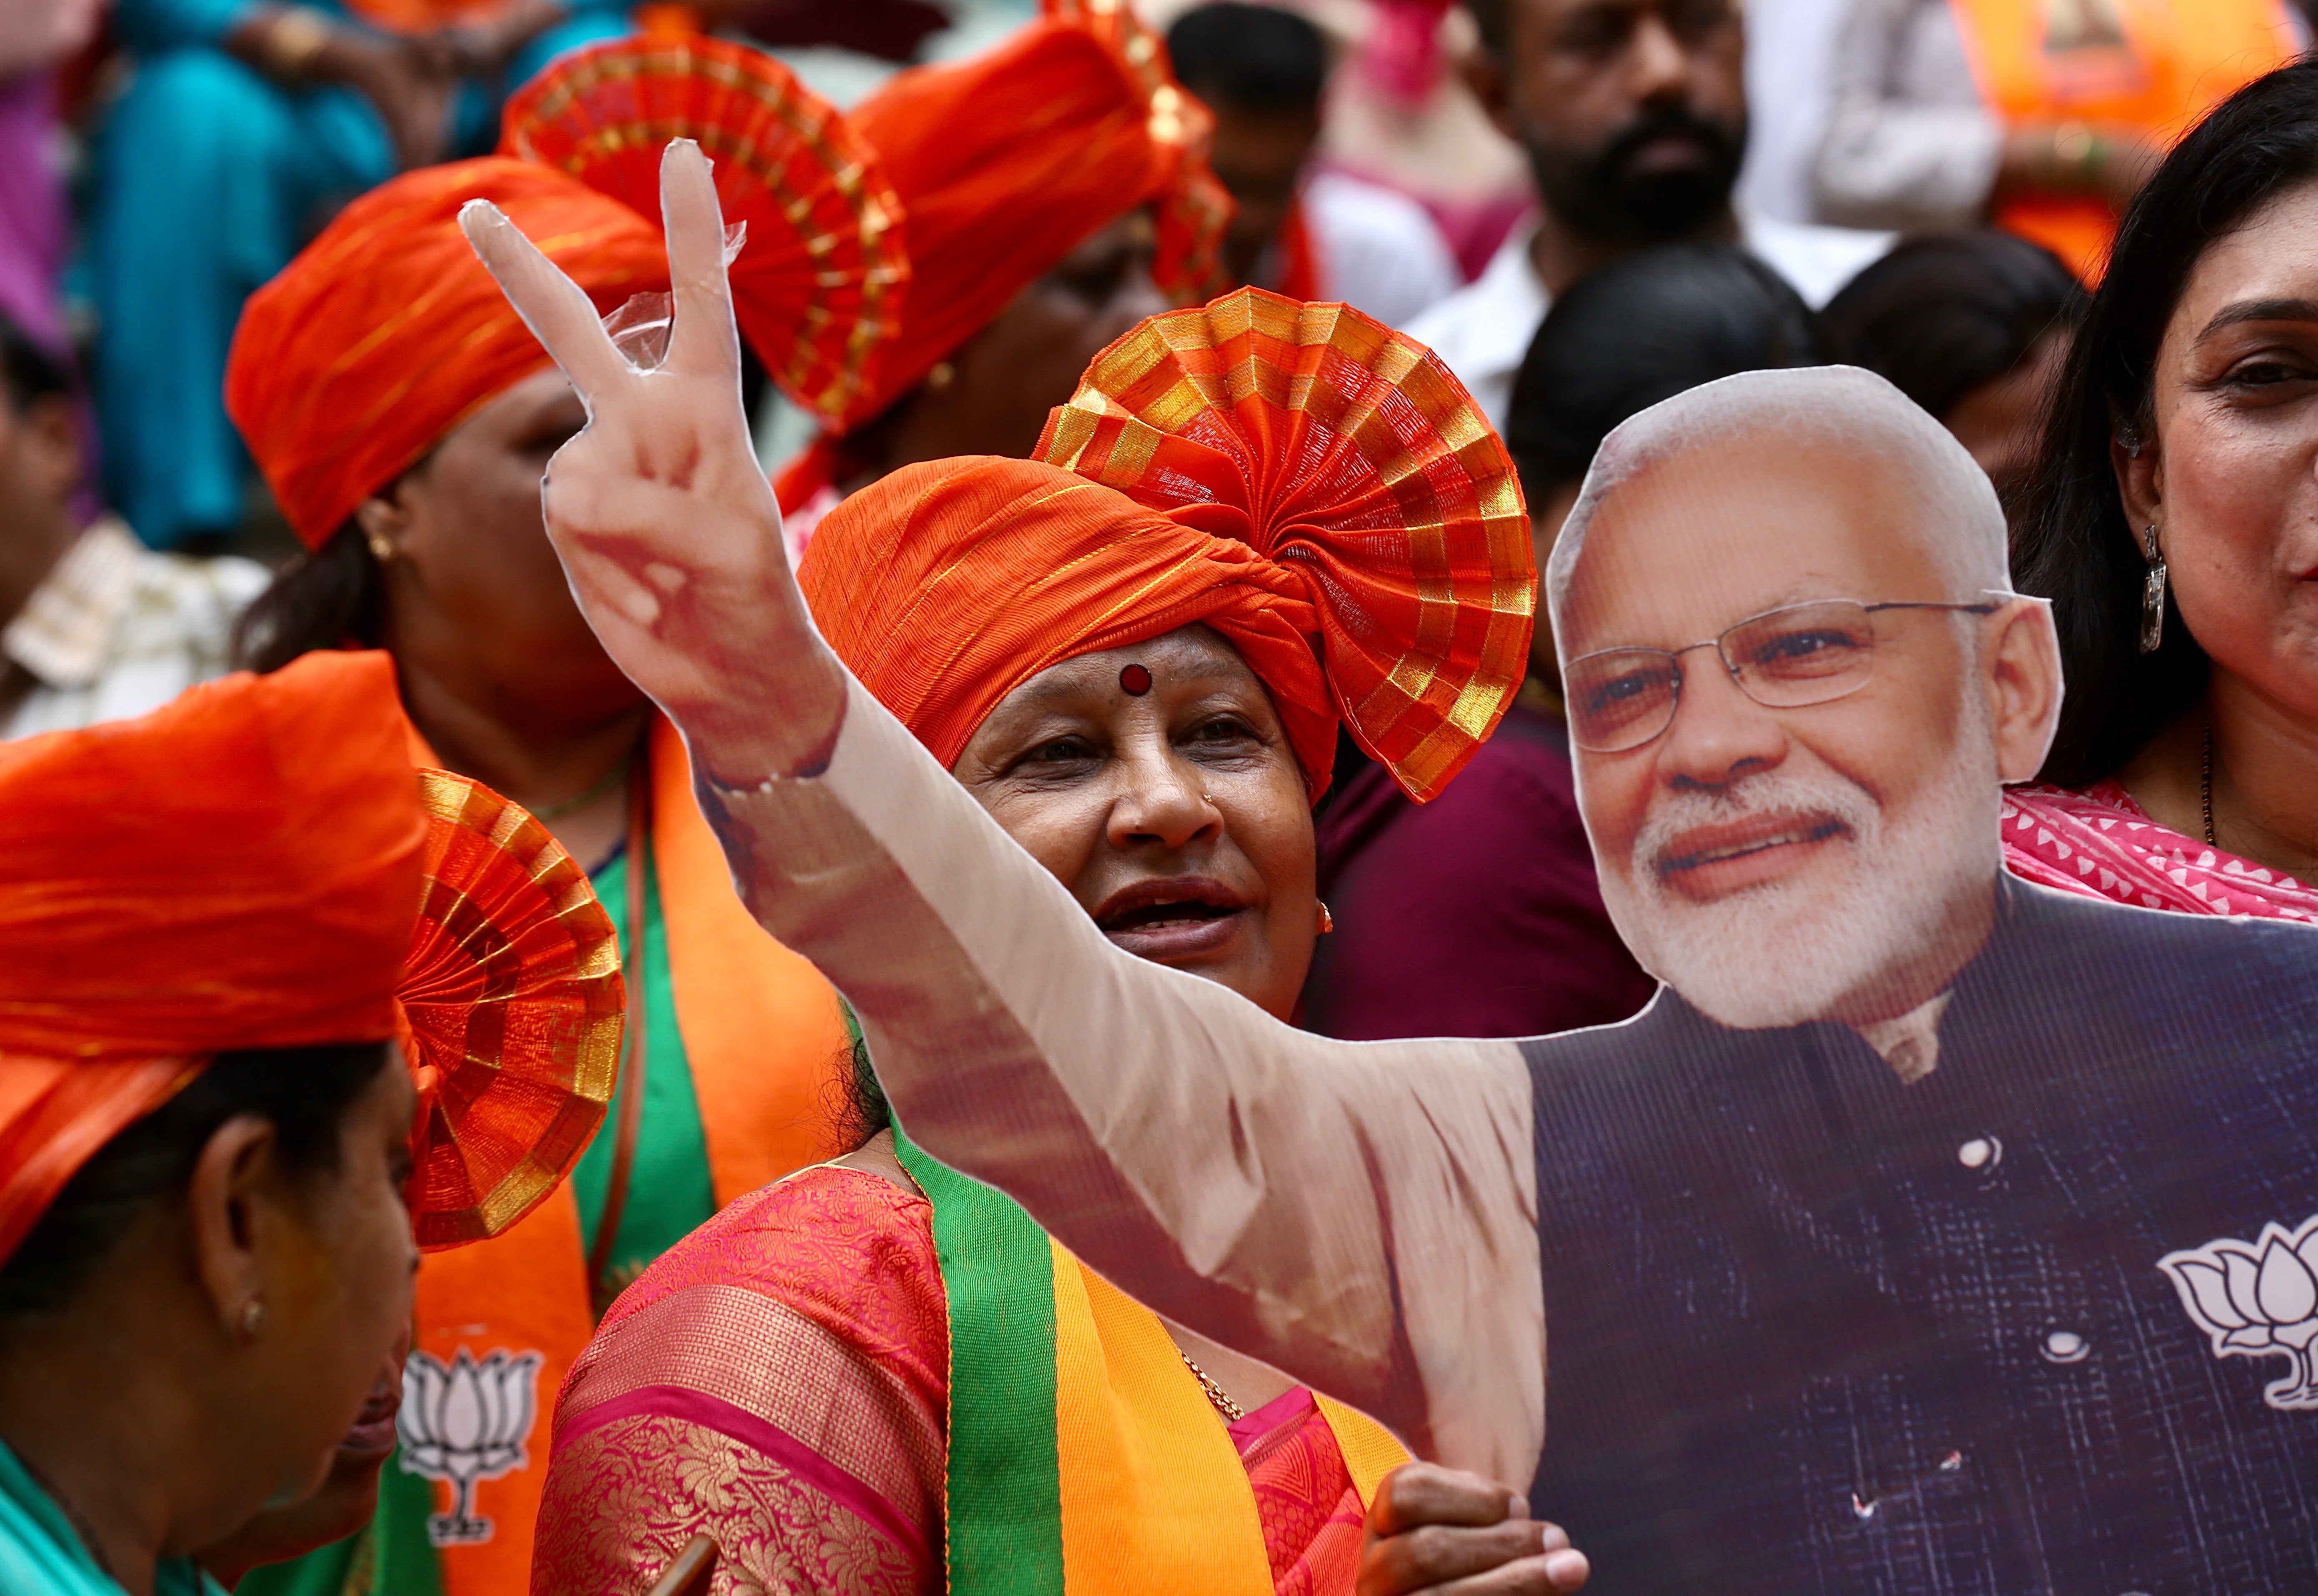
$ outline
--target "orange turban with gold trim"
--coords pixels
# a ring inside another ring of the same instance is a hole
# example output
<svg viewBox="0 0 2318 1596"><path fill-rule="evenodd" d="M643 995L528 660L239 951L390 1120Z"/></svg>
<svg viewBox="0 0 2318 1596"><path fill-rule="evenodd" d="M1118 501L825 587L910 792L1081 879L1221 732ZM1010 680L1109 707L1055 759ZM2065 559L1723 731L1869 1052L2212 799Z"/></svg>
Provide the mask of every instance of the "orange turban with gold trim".
<svg viewBox="0 0 2318 1596"><path fill-rule="evenodd" d="M552 362L472 252L457 222L458 211L471 198L490 199L606 313L639 292L667 289L668 271L660 231L641 214L565 175L540 166L492 157L412 171L354 201L285 270L247 300L229 355L226 405L298 537L310 549L322 546L364 500L385 487L475 408Z"/></svg>
<svg viewBox="0 0 2318 1596"><path fill-rule="evenodd" d="M422 1098L411 1199L421 1245L443 1247L504 1230L548 1193L582 1152L610 1095L624 1004L612 928L582 874L534 819L463 778L412 769L391 664L382 653L315 653L268 677L236 676L195 688L152 716L0 746L0 1259L11 1253L72 1175L112 1136L180 1090L220 1052L402 1038Z"/></svg>
<svg viewBox="0 0 2318 1596"><path fill-rule="evenodd" d="M740 334L785 393L827 423L840 424L858 408L868 372L896 327L910 274L898 200L873 154L836 109L808 90L773 56L742 44L713 37L638 37L609 41L562 55L509 99L502 112L501 153L555 167L659 223L661 156L671 139L693 139L711 158L723 220L747 231L728 273Z"/></svg>
<svg viewBox="0 0 2318 1596"><path fill-rule="evenodd" d="M822 520L798 573L818 625L853 672L948 767L1006 695L1055 663L1205 622L1235 646L1274 699L1315 800L1326 788L1339 721L1420 802L1436 794L1495 728L1525 672L1537 584L1527 517L1508 456L1463 389L1430 351L1350 309L1242 290L1202 308L1151 318L1097 358L1070 403L1052 413L1036 462L967 457L905 467L846 499Z"/></svg>
<svg viewBox="0 0 2318 1596"><path fill-rule="evenodd" d="M1131 209L1156 202L1161 245L1154 270L1163 287L1191 298L1212 291L1229 201L1207 166L1213 120L1171 76L1163 41L1139 25L1123 4L1048 1L1049 13L981 57L903 72L849 113L849 127L876 153L901 201L913 280L903 304L900 330L845 426L885 410L1085 239Z"/></svg>

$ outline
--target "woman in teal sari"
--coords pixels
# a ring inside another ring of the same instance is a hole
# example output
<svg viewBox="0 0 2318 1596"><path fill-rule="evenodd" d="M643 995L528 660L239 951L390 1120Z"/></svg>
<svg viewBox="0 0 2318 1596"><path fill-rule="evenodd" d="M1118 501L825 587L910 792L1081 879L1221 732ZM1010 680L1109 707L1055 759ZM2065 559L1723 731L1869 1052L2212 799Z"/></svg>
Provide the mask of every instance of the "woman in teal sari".
<svg viewBox="0 0 2318 1596"><path fill-rule="evenodd" d="M459 1245L511 1225L559 1183L601 1119L617 1053L624 994L609 924L578 868L531 817L463 778L411 768L390 664L379 654L340 653L203 686L146 719L21 740L0 757L0 1592L90 1596L193 1596L217 1589L192 1555L317 1492L351 1439L378 1378L409 1331L418 1251Z"/></svg>

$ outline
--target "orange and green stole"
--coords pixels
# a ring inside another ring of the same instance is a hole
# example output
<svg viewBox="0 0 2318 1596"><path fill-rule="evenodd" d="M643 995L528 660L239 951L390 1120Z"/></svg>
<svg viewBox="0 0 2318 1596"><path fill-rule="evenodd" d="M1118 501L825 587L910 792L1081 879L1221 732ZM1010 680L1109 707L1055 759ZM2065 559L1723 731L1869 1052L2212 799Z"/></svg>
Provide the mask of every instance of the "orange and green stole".
<svg viewBox="0 0 2318 1596"><path fill-rule="evenodd" d="M897 1154L931 1204L934 1243L948 1305L950 1370L945 1518L948 1587L954 1596L1123 1596L1163 1588L1229 1596L1273 1596L1276 1587L1256 1501L1235 1444L1156 1315L1119 1292L1052 1239L1011 1198L929 1158L896 1131ZM1376 1422L1325 1397L1315 1397L1364 1507L1385 1475L1410 1455Z"/></svg>

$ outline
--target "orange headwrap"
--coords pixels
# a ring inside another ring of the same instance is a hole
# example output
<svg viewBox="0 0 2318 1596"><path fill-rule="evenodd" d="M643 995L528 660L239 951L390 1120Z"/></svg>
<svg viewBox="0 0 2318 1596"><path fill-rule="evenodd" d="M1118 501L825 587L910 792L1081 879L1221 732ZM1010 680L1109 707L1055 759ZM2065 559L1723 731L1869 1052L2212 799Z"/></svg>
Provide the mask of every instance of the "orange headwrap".
<svg viewBox="0 0 2318 1596"><path fill-rule="evenodd" d="M1132 208L1158 203L1161 249L1154 268L1163 288L1194 298L1211 291L1229 202L1206 166L1212 118L1172 81L1163 45L1119 5L1049 4L1050 12L990 52L965 61L903 72L849 113L849 125L879 157L903 205L913 277L897 336L848 423L868 418L891 406L1086 238Z"/></svg>
<svg viewBox="0 0 2318 1596"><path fill-rule="evenodd" d="M551 361L470 247L455 220L462 204L477 196L492 201L606 312L638 292L666 289L669 276L660 232L643 216L572 179L537 165L491 157L411 171L352 202L283 272L248 300L229 354L226 405L296 533L309 548L319 548L366 498L391 482L472 409Z"/></svg>
<svg viewBox="0 0 2318 1596"><path fill-rule="evenodd" d="M404 1038L423 1100L412 1197L421 1244L444 1246L503 1229L544 1197L582 1152L609 1098L623 994L611 928L581 874L533 819L463 778L412 769L391 665L383 654L315 653L269 677L238 676L197 687L152 716L0 746L0 1259L11 1252L75 1171L119 1131L169 1098L221 1051Z"/></svg>
<svg viewBox="0 0 2318 1596"><path fill-rule="evenodd" d="M660 157L671 139L693 139L712 159L724 222L748 229L729 274L740 333L786 393L830 425L841 425L861 403L867 371L896 328L910 270L902 236L900 203L873 154L835 109L804 87L782 63L760 50L722 39L629 37L562 56L510 99L503 112L500 153L553 166L659 223Z"/></svg>
<svg viewBox="0 0 2318 1596"><path fill-rule="evenodd" d="M1338 721L1420 802L1436 794L1494 729L1524 673L1537 585L1527 518L1508 456L1462 388L1430 352L1355 311L1243 289L1206 307L1153 318L1096 358L1070 404L1053 412L1036 462L969 457L905 467L849 498L823 519L798 574L815 618L840 658L947 767L1011 690L1056 662L1205 622L1235 645L1271 694L1315 799L1327 785Z"/></svg>

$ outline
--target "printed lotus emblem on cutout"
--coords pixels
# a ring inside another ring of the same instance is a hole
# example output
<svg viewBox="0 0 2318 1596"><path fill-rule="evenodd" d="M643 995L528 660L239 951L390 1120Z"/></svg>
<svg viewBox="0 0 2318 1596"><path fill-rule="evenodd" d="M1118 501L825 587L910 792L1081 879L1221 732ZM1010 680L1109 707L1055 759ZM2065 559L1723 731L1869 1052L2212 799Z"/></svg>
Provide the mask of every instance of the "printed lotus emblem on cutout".
<svg viewBox="0 0 2318 1596"><path fill-rule="evenodd" d="M429 1540L437 1547L476 1544L493 1538L494 1521L473 1511L476 1484L523 1467L527 1460L526 1444L535 1418L537 1375L544 1356L535 1349L517 1356L498 1348L479 1362L461 1345L450 1364L423 1350L413 1349L405 1364L403 1401L397 1421L403 1470L453 1485L451 1511L428 1515Z"/></svg>
<svg viewBox="0 0 2318 1596"><path fill-rule="evenodd" d="M2164 1257L2159 1265L2171 1279L2190 1318L2209 1335L2216 1357L2283 1357L2290 1362L2291 1373L2265 1389L2266 1403L2280 1410L2318 1410L2318 1368L2314 1368L2314 1352L2318 1352L2318 1215L2290 1233L2276 1223L2266 1224L2256 1242L2226 1238Z"/></svg>

